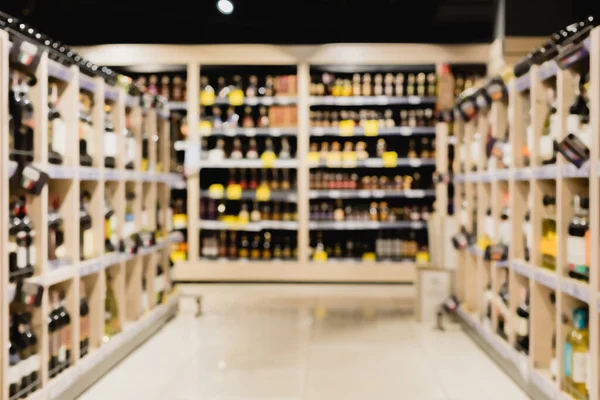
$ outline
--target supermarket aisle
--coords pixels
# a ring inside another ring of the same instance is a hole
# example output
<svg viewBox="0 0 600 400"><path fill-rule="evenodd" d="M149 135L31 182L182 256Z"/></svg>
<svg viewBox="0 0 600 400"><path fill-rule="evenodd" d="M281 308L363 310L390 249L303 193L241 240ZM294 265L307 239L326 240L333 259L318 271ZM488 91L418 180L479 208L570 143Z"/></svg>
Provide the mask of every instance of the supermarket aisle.
<svg viewBox="0 0 600 400"><path fill-rule="evenodd" d="M317 286L251 286L213 286L204 298L204 315L196 319L193 315L190 302L183 302L180 315L83 395L82 400L157 399L182 400L345 399L481 400L519 400L528 398L464 333L455 330L443 333L415 323L410 315L411 303L407 298L413 288L390 286L361 287Z"/></svg>

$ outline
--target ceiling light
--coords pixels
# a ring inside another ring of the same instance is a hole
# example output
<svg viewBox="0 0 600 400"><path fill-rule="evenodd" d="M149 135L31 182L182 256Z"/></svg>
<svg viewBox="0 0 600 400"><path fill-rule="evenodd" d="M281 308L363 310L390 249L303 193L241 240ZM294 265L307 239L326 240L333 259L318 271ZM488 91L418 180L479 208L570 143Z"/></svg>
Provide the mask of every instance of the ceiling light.
<svg viewBox="0 0 600 400"><path fill-rule="evenodd" d="M217 7L219 11L223 14L224 14L228 15L232 13L234 9L233 3L229 0L219 0L217 3Z"/></svg>

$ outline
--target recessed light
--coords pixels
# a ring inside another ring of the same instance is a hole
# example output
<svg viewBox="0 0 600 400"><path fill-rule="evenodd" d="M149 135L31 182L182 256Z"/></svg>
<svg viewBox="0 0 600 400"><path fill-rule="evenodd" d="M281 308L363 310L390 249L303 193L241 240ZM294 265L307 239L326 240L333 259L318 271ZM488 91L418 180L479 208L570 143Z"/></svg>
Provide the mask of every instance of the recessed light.
<svg viewBox="0 0 600 400"><path fill-rule="evenodd" d="M219 11L223 14L228 15L232 13L234 9L233 3L229 0L219 0L217 3L217 7Z"/></svg>

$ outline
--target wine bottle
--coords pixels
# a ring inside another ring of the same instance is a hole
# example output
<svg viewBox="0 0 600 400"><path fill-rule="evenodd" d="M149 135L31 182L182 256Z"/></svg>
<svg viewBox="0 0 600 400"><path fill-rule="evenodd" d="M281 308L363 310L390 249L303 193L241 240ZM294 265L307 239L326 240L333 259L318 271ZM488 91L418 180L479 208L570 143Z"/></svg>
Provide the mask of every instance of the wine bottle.
<svg viewBox="0 0 600 400"><path fill-rule="evenodd" d="M92 226L92 219L88 209L89 203L91 196L89 192L85 191L81 194L80 209L80 256L81 260L85 260L93 258L95 256L94 237Z"/></svg>
<svg viewBox="0 0 600 400"><path fill-rule="evenodd" d="M48 140L49 146L48 161L52 164L62 164L66 150L67 139L66 136L66 128L59 109L58 108L58 85L52 81L49 85L49 103L48 126Z"/></svg>
<svg viewBox="0 0 600 400"><path fill-rule="evenodd" d="M61 291L59 294L59 308L58 310L61 328L60 335L59 362L59 369L62 371L70 366L72 344L71 335L71 318L65 306L65 292Z"/></svg>
<svg viewBox="0 0 600 400"><path fill-rule="evenodd" d="M156 294L156 298L157 304L161 304L164 302L165 288L166 287L165 282L165 275L161 264L157 264L156 270L156 274L154 282L154 290Z"/></svg>
<svg viewBox="0 0 600 400"><path fill-rule="evenodd" d="M86 289L85 282L81 279L79 284L80 292L80 300L79 304L80 320L80 358L85 356L88 352L89 348L89 306L87 300Z"/></svg>
<svg viewBox="0 0 600 400"><path fill-rule="evenodd" d="M106 275L106 285L105 310L104 318L105 332L103 339L104 343L108 341L116 334L120 331L119 316L119 310L116 298L113 289L112 275L107 270Z"/></svg>
<svg viewBox="0 0 600 400"><path fill-rule="evenodd" d="M91 115L93 104L93 99L88 95L80 92L79 97L80 108L79 115L79 147L80 165L85 166L92 166L94 153L94 145L93 141L95 137L93 127L93 123Z"/></svg>
<svg viewBox="0 0 600 400"><path fill-rule="evenodd" d="M104 127L103 143L104 149L104 166L107 168L115 168L116 164L117 152L118 147L117 139L117 135L114 128L112 112L112 108L109 104L105 104Z"/></svg>

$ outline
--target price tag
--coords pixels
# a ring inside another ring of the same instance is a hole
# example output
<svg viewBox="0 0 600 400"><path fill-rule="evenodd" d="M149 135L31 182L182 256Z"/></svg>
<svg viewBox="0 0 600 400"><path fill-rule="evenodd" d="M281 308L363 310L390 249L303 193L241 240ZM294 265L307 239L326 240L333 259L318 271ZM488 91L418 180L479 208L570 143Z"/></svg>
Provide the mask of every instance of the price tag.
<svg viewBox="0 0 600 400"><path fill-rule="evenodd" d="M201 105L205 106L209 106L214 104L215 100L215 95L214 91L202 91L200 94L200 101Z"/></svg>
<svg viewBox="0 0 600 400"><path fill-rule="evenodd" d="M357 165L357 156L356 152L343 152L342 155L342 161L343 167L348 168L355 168Z"/></svg>
<svg viewBox="0 0 600 400"><path fill-rule="evenodd" d="M364 132L365 136L378 136L379 125L379 121L375 120L366 120L364 124Z"/></svg>
<svg viewBox="0 0 600 400"><path fill-rule="evenodd" d="M206 120L203 120L199 122L199 127L200 135L203 136L207 136L211 135L212 131L212 124L211 122Z"/></svg>
<svg viewBox="0 0 600 400"><path fill-rule="evenodd" d="M351 120L341 120L339 123L339 135L342 136L353 136L354 134L355 123Z"/></svg>
<svg viewBox="0 0 600 400"><path fill-rule="evenodd" d="M382 158L383 162L383 166L386 168L393 168L397 167L397 162L398 156L396 152L393 151L383 152Z"/></svg>
<svg viewBox="0 0 600 400"><path fill-rule="evenodd" d="M269 187L265 184L266 185L261 185L257 188L256 193L256 200L259 201L265 202L270 200L270 195L271 195Z"/></svg>
<svg viewBox="0 0 600 400"><path fill-rule="evenodd" d="M363 253L362 258L363 261L376 261L376 254L373 252L365 252L367 253Z"/></svg>
<svg viewBox="0 0 600 400"><path fill-rule="evenodd" d="M328 153L326 156L326 165L329 167L340 167L342 163L342 156L341 152L335 152L333 153Z"/></svg>
<svg viewBox="0 0 600 400"><path fill-rule="evenodd" d="M308 160L309 164L318 164L320 160L320 153L318 152L309 152L308 155Z"/></svg>
<svg viewBox="0 0 600 400"><path fill-rule="evenodd" d="M263 167L266 168L273 168L275 161L277 157L275 153L271 151L266 151L261 155L261 159L263 163Z"/></svg>
<svg viewBox="0 0 600 400"><path fill-rule="evenodd" d="M221 184L213 184L209 187L208 191L209 197L213 199L219 199L223 198L224 192L224 186Z"/></svg>
<svg viewBox="0 0 600 400"><path fill-rule="evenodd" d="M322 250L316 250L313 256L313 261L318 262L327 262L328 256L326 252Z"/></svg>
<svg viewBox="0 0 600 400"><path fill-rule="evenodd" d="M229 104L233 106L240 106L244 104L244 94L242 90L240 89L235 89L230 92L228 96Z"/></svg>
<svg viewBox="0 0 600 400"><path fill-rule="evenodd" d="M421 252L421 251L416 254L416 261L419 263L425 263L429 262L429 253L427 252Z"/></svg>
<svg viewBox="0 0 600 400"><path fill-rule="evenodd" d="M237 200L241 199L242 193L242 189L241 185L237 184L232 184L227 186L227 190L226 193L227 199L232 200Z"/></svg>

